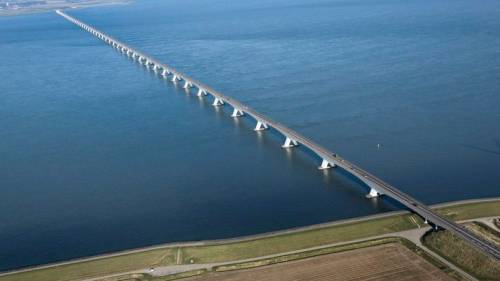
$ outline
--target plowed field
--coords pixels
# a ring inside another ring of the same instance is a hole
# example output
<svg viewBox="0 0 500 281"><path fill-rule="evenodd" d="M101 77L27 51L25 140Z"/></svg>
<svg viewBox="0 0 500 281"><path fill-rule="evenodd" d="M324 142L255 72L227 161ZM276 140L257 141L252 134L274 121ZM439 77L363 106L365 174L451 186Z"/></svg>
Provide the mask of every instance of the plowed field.
<svg viewBox="0 0 500 281"><path fill-rule="evenodd" d="M183 279L187 281L254 281L258 280L275 281L282 280L309 281L382 280L402 281L407 280L420 280L424 281L435 280L453 280L453 279L425 260L400 244L393 243L378 246L321 256L251 269L214 273L205 276Z"/></svg>

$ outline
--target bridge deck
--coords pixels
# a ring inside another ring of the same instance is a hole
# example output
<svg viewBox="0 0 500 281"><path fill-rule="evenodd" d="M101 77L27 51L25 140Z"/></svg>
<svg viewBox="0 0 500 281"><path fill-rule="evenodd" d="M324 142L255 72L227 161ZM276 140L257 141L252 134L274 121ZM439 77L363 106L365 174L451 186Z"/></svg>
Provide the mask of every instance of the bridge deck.
<svg viewBox="0 0 500 281"><path fill-rule="evenodd" d="M500 260L500 250L496 247L488 242L476 236L463 227L443 217L409 195L389 184L329 150L297 132L247 106L239 101L225 95L219 92L207 85L188 76L172 67L162 63L152 57L147 55L92 27L74 18L59 10L55 11L63 17L110 44L114 45L123 51L130 52L135 56L141 57L147 61L145 62L152 65L157 69L162 69L197 88L228 104L234 108L242 111L259 122L266 124L279 132L286 137L296 141L302 145L308 148L323 159L347 171L362 181L369 187L379 192L392 198L435 225L448 230L461 237L484 252Z"/></svg>

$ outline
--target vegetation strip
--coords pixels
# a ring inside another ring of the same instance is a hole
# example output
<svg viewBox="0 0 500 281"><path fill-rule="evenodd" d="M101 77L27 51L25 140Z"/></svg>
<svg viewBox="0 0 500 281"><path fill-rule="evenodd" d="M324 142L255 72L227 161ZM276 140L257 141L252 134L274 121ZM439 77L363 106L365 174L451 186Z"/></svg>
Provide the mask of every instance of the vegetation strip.
<svg viewBox="0 0 500 281"><path fill-rule="evenodd" d="M259 257L335 243L348 241L417 228L415 224L410 218L411 214L407 213L366 220L362 219L358 222L351 222L291 232L287 231L283 234L279 234L252 239L230 239L228 244L218 240L214 245L188 246L168 246L109 257L37 269L0 276L0 281L23 281L27 280L48 281L63 281L84 279L161 266L175 265L177 261L177 249L180 248L180 264L226 262ZM438 212L455 220L463 220L500 215L500 200L455 205L439 208ZM418 218L418 224L423 225L423 221Z"/></svg>
<svg viewBox="0 0 500 281"><path fill-rule="evenodd" d="M424 245L437 253L450 262L456 265L466 271L473 276L481 280L500 280L500 262L491 257L484 254L471 246L460 238L447 231L441 231L437 232L431 232L426 234L423 239ZM476 227L477 231L482 231L486 238L487 238L488 233L496 234L498 239L498 232L493 232L494 230L484 230L480 229L487 226L475 224L469 224L469 227Z"/></svg>
<svg viewBox="0 0 500 281"><path fill-rule="evenodd" d="M397 243L407 248L450 276L457 280L465 280L456 272L443 263L419 248L414 244L406 239L398 237L386 237L388 238L383 238L347 244L312 250L308 250L303 252L290 254L246 262L222 265L213 267L212 272L222 272L254 268L298 260L325 255L355 250L392 243ZM202 275L212 273L209 271L197 270L199 271L193 271L185 272L185 274L175 274L159 277L155 277L145 274L140 277L136 277L136 281L162 281L173 280ZM120 281L125 279L111 279L105 281Z"/></svg>

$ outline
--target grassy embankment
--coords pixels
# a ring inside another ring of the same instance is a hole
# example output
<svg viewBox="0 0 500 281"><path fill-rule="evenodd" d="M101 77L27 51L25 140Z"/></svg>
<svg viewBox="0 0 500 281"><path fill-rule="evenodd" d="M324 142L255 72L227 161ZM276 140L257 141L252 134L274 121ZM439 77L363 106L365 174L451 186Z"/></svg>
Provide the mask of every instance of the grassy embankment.
<svg viewBox="0 0 500 281"><path fill-rule="evenodd" d="M481 280L500 280L500 262L494 258L486 255L470 245L462 239L447 231L440 231L436 232L431 232L425 235L422 242L429 248L438 253L446 259L453 263L477 278ZM469 223L465 226L475 232L473 233L479 234L488 240L498 245L500 237L499 233L487 227L487 226L475 223Z"/></svg>
<svg viewBox="0 0 500 281"><path fill-rule="evenodd" d="M167 247L156 249L87 261L34 270L0 277L0 281L22 281L26 280L49 281L59 281L76 280L153 267L176 264L177 255L180 254L180 264L234 261L249 258L253 258L334 243L347 241L416 228L416 223L422 225L423 223L416 215L404 214L364 221L354 222L330 226L316 229L284 234L268 237L221 244L203 246ZM461 220L482 217L500 215L500 201L473 203L446 207L439 209L440 213L455 220Z"/></svg>
<svg viewBox="0 0 500 281"><path fill-rule="evenodd" d="M211 271L203 270L196 270L159 277L154 277L148 274L127 274L107 279L105 281L166 281L175 280L187 277L199 276L221 272L253 268L292 261L318 256L366 248L385 244L396 243L403 245L435 266L456 280L465 280L461 276L446 265L418 247L411 242L403 238L395 237L387 237L359 242L334 246L325 248L303 251L295 253L249 261L216 266Z"/></svg>
<svg viewBox="0 0 500 281"><path fill-rule="evenodd" d="M441 270L458 280L462 280L461 276L446 265L418 247L413 243L403 238L395 237L389 237L385 238L382 238L354 243L341 245L318 249L305 251L292 254L262 259L254 261L244 262L217 266L212 269L216 272L245 269L268 265L302 259L316 256L336 253L353 250L376 246L379 245L391 243L398 243L406 247L432 264Z"/></svg>
<svg viewBox="0 0 500 281"><path fill-rule="evenodd" d="M500 248L500 232L499 232L480 222L468 222L463 224L465 227L475 234L486 239L496 246Z"/></svg>

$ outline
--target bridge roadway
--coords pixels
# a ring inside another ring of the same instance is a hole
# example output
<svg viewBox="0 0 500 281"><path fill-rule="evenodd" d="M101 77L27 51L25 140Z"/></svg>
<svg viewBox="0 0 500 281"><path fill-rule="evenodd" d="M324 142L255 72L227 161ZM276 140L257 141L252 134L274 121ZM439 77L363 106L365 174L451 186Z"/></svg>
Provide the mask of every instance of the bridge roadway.
<svg viewBox="0 0 500 281"><path fill-rule="evenodd" d="M155 72L161 69L164 77L172 76L172 81L184 81L184 88L197 87L199 96L211 95L214 99L214 106L229 104L233 109L232 117L239 117L247 114L256 120L257 124L255 130L260 131L271 127L282 134L285 138L284 148L294 147L300 144L306 147L322 158L320 169L325 169L338 166L350 173L368 186L370 191L367 197L376 197L383 194L392 198L422 217L422 218L438 227L446 229L469 242L474 246L496 259L500 259L500 249L476 236L463 227L445 218L432 210L422 203L382 180L306 137L278 122L273 120L238 101L219 92L214 89L143 53L134 49L114 38L72 17L57 9L56 13L114 47L134 59L138 58L139 63L144 64L148 67L152 65Z"/></svg>

